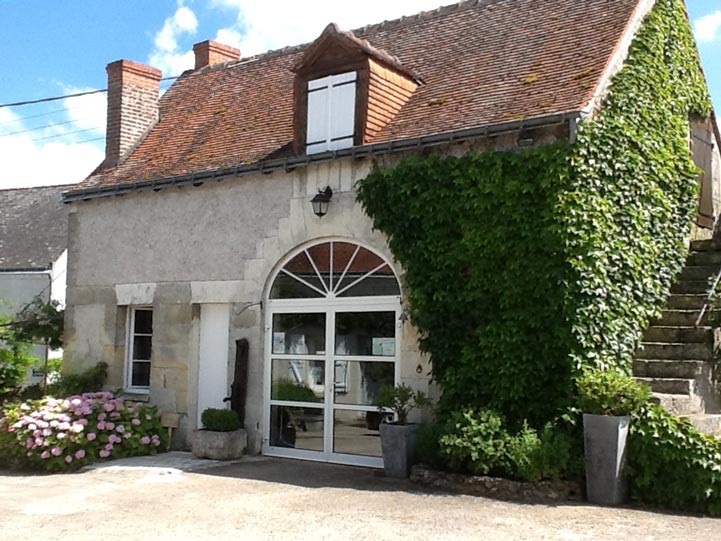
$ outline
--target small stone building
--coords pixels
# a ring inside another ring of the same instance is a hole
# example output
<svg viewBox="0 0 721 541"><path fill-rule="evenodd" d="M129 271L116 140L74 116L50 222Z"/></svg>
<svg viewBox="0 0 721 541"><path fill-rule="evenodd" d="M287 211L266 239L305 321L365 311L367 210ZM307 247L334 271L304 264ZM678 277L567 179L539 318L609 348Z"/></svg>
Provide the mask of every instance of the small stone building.
<svg viewBox="0 0 721 541"><path fill-rule="evenodd" d="M250 452L379 467L381 463L375 395L382 384L402 382L429 391L429 363L417 348L417 332L405 316L403 272L356 200L355 186L377 165L392 164L409 155L434 153L460 155L472 149L522 149L575 138L578 121L595 114L611 76L622 66L630 41L652 3L647 0L470 1L349 32L330 24L315 42L242 59L238 50L209 40L194 46L196 63L158 99L159 70L125 60L108 64L108 121L106 159L91 176L65 194L70 216L66 357L68 369L79 370L102 360L110 365L108 385L181 416L173 445L184 448L205 407L223 407L233 383L244 388L244 416ZM704 192L710 228L719 212L718 159L708 148L698 154L708 161ZM717 137L707 126L704 142Z"/></svg>

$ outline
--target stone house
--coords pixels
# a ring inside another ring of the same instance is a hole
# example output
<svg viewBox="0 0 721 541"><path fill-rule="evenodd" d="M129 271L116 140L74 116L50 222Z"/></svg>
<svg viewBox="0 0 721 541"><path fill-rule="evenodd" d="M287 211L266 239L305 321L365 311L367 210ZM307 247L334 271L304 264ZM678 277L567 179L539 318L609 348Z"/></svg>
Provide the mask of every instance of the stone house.
<svg viewBox="0 0 721 541"><path fill-rule="evenodd" d="M46 302L55 301L63 305L65 301L67 261L67 239L68 207L62 203L62 193L71 187L67 185L0 190L0 314L10 315L19 312L36 299ZM49 351L46 346L38 345L33 348L31 354L41 360L62 355L62 351ZM39 371L29 369L27 383L41 382L42 375Z"/></svg>
<svg viewBox="0 0 721 541"><path fill-rule="evenodd" d="M646 0L555 0L551 2L473 0L349 32L330 24L314 42L242 59L238 50L209 40L195 45L195 69L185 72L159 100L160 71L125 59L108 65L108 123L105 161L90 176L63 196L70 207L66 354L68 368L76 371L103 359L110 367L108 385L181 416L173 445L184 448L205 407L222 407L233 382L245 388L243 405L250 452L372 466L381 466L374 395L382 383L404 382L423 390L429 390L429 361L418 352L416 330L405 320L402 270L356 200L355 185L377 164L392 164L415 153L463 154L472 149L522 149L575 138L578 121L596 113L610 79L622 66L631 40L653 2ZM699 230L712 228L721 207L718 153L708 143L697 151L705 166ZM719 140L710 123L697 128L704 141Z"/></svg>

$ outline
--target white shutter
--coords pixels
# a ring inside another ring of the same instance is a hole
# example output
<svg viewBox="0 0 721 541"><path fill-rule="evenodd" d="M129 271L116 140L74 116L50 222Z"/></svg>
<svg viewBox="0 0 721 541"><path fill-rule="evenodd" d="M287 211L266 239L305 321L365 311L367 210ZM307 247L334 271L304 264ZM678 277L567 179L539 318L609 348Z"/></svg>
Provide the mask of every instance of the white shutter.
<svg viewBox="0 0 721 541"><path fill-rule="evenodd" d="M308 108L306 140L307 146L307 154L322 152L328 149L328 131L330 107L329 105L330 83L330 77L308 82Z"/></svg>
<svg viewBox="0 0 721 541"><path fill-rule="evenodd" d="M352 73L336 76L331 88L330 103L331 112L330 123L330 140L329 145L331 150L335 150L352 147L353 143L355 112L356 90L356 75L353 71Z"/></svg>
<svg viewBox="0 0 721 541"><path fill-rule="evenodd" d="M306 140L306 153L311 154L351 147L353 143L355 111L356 81L356 71L309 81L308 86L308 110Z"/></svg>

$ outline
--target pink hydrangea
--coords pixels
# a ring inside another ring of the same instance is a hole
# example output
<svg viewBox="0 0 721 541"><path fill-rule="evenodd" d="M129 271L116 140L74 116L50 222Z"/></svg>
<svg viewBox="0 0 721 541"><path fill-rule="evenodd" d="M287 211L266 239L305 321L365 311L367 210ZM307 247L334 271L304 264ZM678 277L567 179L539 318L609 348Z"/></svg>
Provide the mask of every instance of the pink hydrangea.
<svg viewBox="0 0 721 541"><path fill-rule="evenodd" d="M108 423L105 423L105 428L108 430L113 430L115 427L115 423L110 422L106 422Z"/></svg>
<svg viewBox="0 0 721 541"><path fill-rule="evenodd" d="M143 445L147 445L150 443L151 439L147 436L144 436L140 438L140 443Z"/></svg>
<svg viewBox="0 0 721 541"><path fill-rule="evenodd" d="M64 439L66 438L66 434L63 432L58 432L56 436L58 440L59 439Z"/></svg>
<svg viewBox="0 0 721 541"><path fill-rule="evenodd" d="M125 427L122 425L118 425L115 429L117 432L122 434L125 430Z"/></svg>
<svg viewBox="0 0 721 541"><path fill-rule="evenodd" d="M101 421L96 424L98 430L105 430L107 424Z"/></svg>
<svg viewBox="0 0 721 541"><path fill-rule="evenodd" d="M46 450L42 452L40 456L43 459L48 459L51 455L49 451Z"/></svg>
<svg viewBox="0 0 721 541"><path fill-rule="evenodd" d="M99 451L99 455L101 458L105 458L109 457L110 453L110 452L104 449Z"/></svg>
<svg viewBox="0 0 721 541"><path fill-rule="evenodd" d="M108 451L112 451L113 447L113 444L111 443L109 443L105 445L105 450Z"/></svg>
<svg viewBox="0 0 721 541"><path fill-rule="evenodd" d="M104 421L106 419L107 415L104 413L100 413L97 417L98 421Z"/></svg>
<svg viewBox="0 0 721 541"><path fill-rule="evenodd" d="M51 435L52 433L52 429L48 428L44 428L42 432L42 436L47 437Z"/></svg>
<svg viewBox="0 0 721 541"><path fill-rule="evenodd" d="M97 436L96 433L92 432L90 433L88 433L86 437L88 441L92 441L96 439Z"/></svg>
<svg viewBox="0 0 721 541"><path fill-rule="evenodd" d="M115 405L113 402L107 402L104 406L104 408L106 412L110 412L114 410L116 406Z"/></svg>
<svg viewBox="0 0 721 541"><path fill-rule="evenodd" d="M139 426L141 423L140 419L136 418L133 418L131 422L134 426Z"/></svg>
<svg viewBox="0 0 721 541"><path fill-rule="evenodd" d="M50 452L54 456L58 456L63 453L62 452L61 448L56 446L57 447L53 447Z"/></svg>
<svg viewBox="0 0 721 541"><path fill-rule="evenodd" d="M79 460L83 459L86 455L86 454L85 450L81 449L75 452L75 458Z"/></svg>
<svg viewBox="0 0 721 541"><path fill-rule="evenodd" d="M122 416L121 415L118 411L115 411L110 414L111 419L116 419Z"/></svg>
<svg viewBox="0 0 721 541"><path fill-rule="evenodd" d="M73 460L72 456L68 455L65 458L65 462L69 464L69 462L70 464Z"/></svg>

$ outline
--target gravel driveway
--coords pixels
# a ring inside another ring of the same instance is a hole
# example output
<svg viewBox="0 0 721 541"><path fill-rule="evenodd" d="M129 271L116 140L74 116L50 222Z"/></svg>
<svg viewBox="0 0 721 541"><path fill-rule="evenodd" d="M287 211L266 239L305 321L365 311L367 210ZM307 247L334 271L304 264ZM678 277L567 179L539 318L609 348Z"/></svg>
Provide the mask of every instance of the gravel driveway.
<svg viewBox="0 0 721 541"><path fill-rule="evenodd" d="M547 539L609 541L670 540L721 540L721 520L625 509L612 509L581 505L532 505L503 502L473 497L423 492L409 482L388 480L373 470L266 458L247 458L232 464L210 467L208 461L197 461L180 452L148 459L134 459L109 463L95 469L68 475L24 475L0 471L0 540L83 540L116 538L129 541L210 539L214 541L251 539L364 540L404 539L535 540Z"/></svg>

